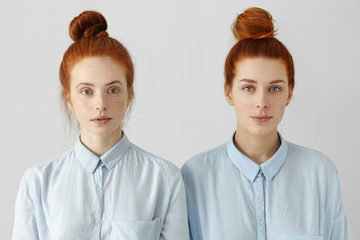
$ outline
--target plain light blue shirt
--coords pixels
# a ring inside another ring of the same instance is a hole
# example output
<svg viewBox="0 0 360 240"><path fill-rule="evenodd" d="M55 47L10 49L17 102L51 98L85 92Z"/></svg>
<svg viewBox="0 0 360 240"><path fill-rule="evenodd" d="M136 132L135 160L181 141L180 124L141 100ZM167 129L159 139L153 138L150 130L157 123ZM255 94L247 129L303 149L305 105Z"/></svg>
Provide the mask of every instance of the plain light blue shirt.
<svg viewBox="0 0 360 240"><path fill-rule="evenodd" d="M281 137L281 146L273 157L261 165L255 163L239 151L235 146L232 139L227 143L209 151L196 155L183 166L182 170L187 196L189 223L191 239L198 240L233 240L237 239L252 240L339 240L350 239L349 229L342 202L339 182L336 169L332 162L324 155L316 151L287 142Z"/></svg>
<svg viewBox="0 0 360 240"><path fill-rule="evenodd" d="M130 142L124 134L122 139L110 150L99 158L90 151L78 140L74 148L53 160L40 164L27 170L23 177L17 197L13 235L13 240L31 240L35 239L48 240L75 240L115 239L144 240L151 239L186 240L189 236L188 232L185 191L180 170L176 166L141 149Z"/></svg>

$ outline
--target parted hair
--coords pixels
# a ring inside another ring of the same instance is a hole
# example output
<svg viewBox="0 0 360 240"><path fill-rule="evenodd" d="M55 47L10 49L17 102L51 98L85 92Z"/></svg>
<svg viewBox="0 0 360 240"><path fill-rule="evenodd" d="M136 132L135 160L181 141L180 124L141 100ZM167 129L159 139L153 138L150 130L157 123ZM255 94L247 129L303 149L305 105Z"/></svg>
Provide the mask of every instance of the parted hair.
<svg viewBox="0 0 360 240"><path fill-rule="evenodd" d="M275 37L276 31L274 28L274 23L271 14L263 9L254 7L246 10L242 13L238 15L232 26L232 30L235 38L237 39L237 43L231 49L226 59L225 66L225 87L232 87L233 81L235 74L236 63L248 58L262 57L281 60L285 64L288 78L289 89L294 89L294 73L295 75L293 59L290 53L283 43L282 43Z"/></svg>
<svg viewBox="0 0 360 240"><path fill-rule="evenodd" d="M69 34L73 42L64 54L60 69L60 80L62 87L62 98L65 104L70 100L70 90L71 72L74 66L80 61L85 58L98 56L102 57L110 57L122 66L126 72L127 89L128 91L129 101L131 101L134 95L133 91L134 69L132 60L126 48L117 40L109 36L107 32L107 22L103 15L98 12L92 11L84 11L78 16L74 18L70 24L69 30Z"/></svg>

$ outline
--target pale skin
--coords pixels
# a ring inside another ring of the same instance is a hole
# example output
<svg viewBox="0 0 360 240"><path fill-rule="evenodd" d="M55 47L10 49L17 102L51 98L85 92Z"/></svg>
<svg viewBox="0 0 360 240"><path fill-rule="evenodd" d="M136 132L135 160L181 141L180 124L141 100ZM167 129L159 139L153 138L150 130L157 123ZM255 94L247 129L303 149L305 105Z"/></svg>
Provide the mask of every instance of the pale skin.
<svg viewBox="0 0 360 240"><path fill-rule="evenodd" d="M239 150L253 161L259 165L270 159L277 151L281 143L277 133L277 127L283 116L286 107L292 98L293 89L289 87L287 73L285 65L281 60L260 57L248 58L236 63L236 69L232 87L225 85L225 96L229 104L235 108L237 119L237 130L234 139L234 144Z"/></svg>
<svg viewBox="0 0 360 240"><path fill-rule="evenodd" d="M70 79L70 93L67 99L67 103L70 110L74 112L79 124L80 136L81 142L91 151L99 157L111 149L122 137L122 122L125 116L128 107L131 101L131 97L128 93L125 71L120 64L109 57L87 57L76 63L71 72Z"/></svg>

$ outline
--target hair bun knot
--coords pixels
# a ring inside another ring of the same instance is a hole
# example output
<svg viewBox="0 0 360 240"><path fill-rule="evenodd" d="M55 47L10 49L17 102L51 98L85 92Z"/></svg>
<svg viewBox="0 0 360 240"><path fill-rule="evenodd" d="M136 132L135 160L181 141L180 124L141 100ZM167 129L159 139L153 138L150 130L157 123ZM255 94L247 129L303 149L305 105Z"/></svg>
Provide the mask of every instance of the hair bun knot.
<svg viewBox="0 0 360 240"><path fill-rule="evenodd" d="M235 38L239 41L246 38L255 39L271 38L275 37L276 31L274 27L273 19L270 13L263 9L254 7L246 10L243 13L239 14L237 18L233 24L233 33Z"/></svg>
<svg viewBox="0 0 360 240"><path fill-rule="evenodd" d="M95 26L89 27L84 31L83 36L83 37L87 37L104 36L108 36L108 32L107 34L106 29L102 24L96 24Z"/></svg>
<svg viewBox="0 0 360 240"><path fill-rule="evenodd" d="M69 33L69 34L72 40L76 41L81 39L85 37L107 37L108 33L106 32L107 28L107 24L106 20L100 13L93 11L84 11L84 12L79 15L79 16L74 18L70 24Z"/></svg>

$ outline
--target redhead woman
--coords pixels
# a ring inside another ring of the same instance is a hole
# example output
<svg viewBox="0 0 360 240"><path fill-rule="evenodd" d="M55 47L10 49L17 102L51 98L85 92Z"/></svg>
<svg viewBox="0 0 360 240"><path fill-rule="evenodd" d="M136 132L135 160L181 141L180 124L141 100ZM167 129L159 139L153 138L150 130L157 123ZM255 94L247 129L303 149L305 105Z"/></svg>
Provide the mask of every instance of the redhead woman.
<svg viewBox="0 0 360 240"><path fill-rule="evenodd" d="M237 119L237 129L233 136L227 143L209 151L196 155L183 166L182 171L186 188L190 231L191 239L198 240L238 239L255 240L341 240L350 239L347 219L344 211L337 172L333 163L322 153L286 141L277 130L287 105L291 102L294 86L294 66L292 57L287 49L275 36L272 16L265 10L251 7L238 16L233 26L233 32L238 41L228 54L225 65L225 96L228 103L235 108Z"/></svg>
<svg viewBox="0 0 360 240"><path fill-rule="evenodd" d="M65 52L60 69L60 79L62 87L62 97L67 107L75 116L78 123L80 135L74 147L63 154L49 161L37 165L27 170L23 177L17 197L13 239L20 240L40 239L44 240L67 239L122 239L137 240L156 239L183 240L188 239L188 232L185 191L180 170L171 163L143 150L132 143L122 130L122 123L134 96L133 89L134 70L132 61L126 48L118 41L108 36L106 20L99 12L85 11L73 20L70 25L70 35L74 42Z"/></svg>

